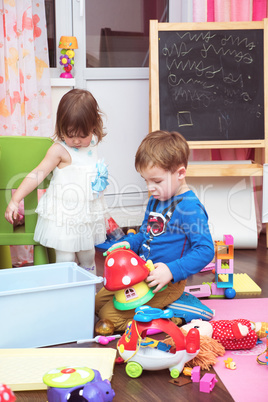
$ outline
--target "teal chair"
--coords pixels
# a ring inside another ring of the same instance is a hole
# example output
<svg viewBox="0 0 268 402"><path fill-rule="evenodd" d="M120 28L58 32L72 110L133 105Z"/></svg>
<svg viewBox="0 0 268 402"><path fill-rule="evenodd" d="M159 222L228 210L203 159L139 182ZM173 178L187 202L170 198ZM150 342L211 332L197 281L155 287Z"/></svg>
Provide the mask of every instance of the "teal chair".
<svg viewBox="0 0 268 402"><path fill-rule="evenodd" d="M40 163L49 148L53 143L52 139L45 137L9 136L0 136L0 268L11 268L10 245L34 245L34 265L40 265L55 261L54 250L48 249L33 241L34 232L37 220L37 215L35 211L38 201L37 188L24 199L24 208L25 214L24 225L15 227L5 220L4 216L6 208L11 198L12 190L18 188L24 177ZM37 187L40 189L46 189L49 184L49 176Z"/></svg>

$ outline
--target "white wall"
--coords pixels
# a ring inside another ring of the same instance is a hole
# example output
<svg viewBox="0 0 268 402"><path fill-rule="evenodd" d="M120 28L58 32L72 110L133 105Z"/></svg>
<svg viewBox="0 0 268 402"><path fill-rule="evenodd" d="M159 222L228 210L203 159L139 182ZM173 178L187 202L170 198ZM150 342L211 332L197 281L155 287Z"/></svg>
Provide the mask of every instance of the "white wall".
<svg viewBox="0 0 268 402"><path fill-rule="evenodd" d="M144 213L144 209L148 199L148 194L144 181L136 171L134 167L135 158L135 154L140 142L148 130L148 115L147 111L148 97L148 80L131 80L127 82L124 80L114 80L108 81L95 80L91 81L87 81L87 88L96 98L102 111L104 112L104 124L107 134L102 142L99 146L99 157L104 159L108 165L109 173L109 185L106 191L106 200L111 214L118 224L123 227L133 227L141 224ZM63 95L75 86L75 79L60 79L52 79L52 88L53 128L55 125L57 108L60 100ZM140 97L140 93L144 93L144 96Z"/></svg>

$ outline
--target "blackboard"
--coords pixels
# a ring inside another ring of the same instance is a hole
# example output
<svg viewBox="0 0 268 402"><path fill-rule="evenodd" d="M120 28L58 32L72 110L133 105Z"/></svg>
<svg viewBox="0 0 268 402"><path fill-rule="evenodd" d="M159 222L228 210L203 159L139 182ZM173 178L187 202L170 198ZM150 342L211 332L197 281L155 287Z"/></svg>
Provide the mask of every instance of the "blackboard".
<svg viewBox="0 0 268 402"><path fill-rule="evenodd" d="M264 139L264 49L263 29L238 29L212 30L208 30L158 31L158 41L159 97L159 107L160 129L171 131L179 131L189 141L204 141L249 140Z"/></svg>

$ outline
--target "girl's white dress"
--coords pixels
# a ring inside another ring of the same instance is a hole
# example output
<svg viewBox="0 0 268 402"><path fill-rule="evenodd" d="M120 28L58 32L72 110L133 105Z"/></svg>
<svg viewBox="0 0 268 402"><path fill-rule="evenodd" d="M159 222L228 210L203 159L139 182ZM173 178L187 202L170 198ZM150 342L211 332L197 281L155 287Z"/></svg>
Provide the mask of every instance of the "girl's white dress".
<svg viewBox="0 0 268 402"><path fill-rule="evenodd" d="M71 164L64 168L60 169L56 167L53 172L49 187L46 192L41 198L37 207L38 219L35 231L34 240L47 247L62 251L66 251L77 252L83 250L90 250L97 244L103 243L106 238L106 233L105 214L107 210L103 194L93 191L92 186L98 176L98 160L97 153L96 138L93 137L90 146L86 148L73 148L69 147L63 142L59 142L69 153L72 160Z"/></svg>

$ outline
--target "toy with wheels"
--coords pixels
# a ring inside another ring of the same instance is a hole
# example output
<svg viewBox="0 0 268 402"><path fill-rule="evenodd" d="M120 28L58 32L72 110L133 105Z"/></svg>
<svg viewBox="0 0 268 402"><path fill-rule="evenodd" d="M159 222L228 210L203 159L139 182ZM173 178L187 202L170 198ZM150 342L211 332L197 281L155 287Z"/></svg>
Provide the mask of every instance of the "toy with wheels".
<svg viewBox="0 0 268 402"><path fill-rule="evenodd" d="M132 322L130 322L124 334L118 342L117 347L119 353L126 363L126 372L130 377L135 378L139 377L143 370L159 370L167 368L170 370L170 374L172 378L177 378L183 370L184 365L198 354L200 346L200 336L198 330L192 329L185 338L182 332L170 319L173 315L172 311L168 309L164 311L160 309L148 307L147 305L136 308L134 317ZM148 330L159 330L169 335L174 341L174 348L162 342L146 336Z"/></svg>
<svg viewBox="0 0 268 402"><path fill-rule="evenodd" d="M108 402L112 401L115 395L110 383L108 380L102 380L99 371L85 367L61 367L48 371L43 377L43 381L48 387L47 395L48 399L48 402L55 402L78 401L78 400L85 401Z"/></svg>

